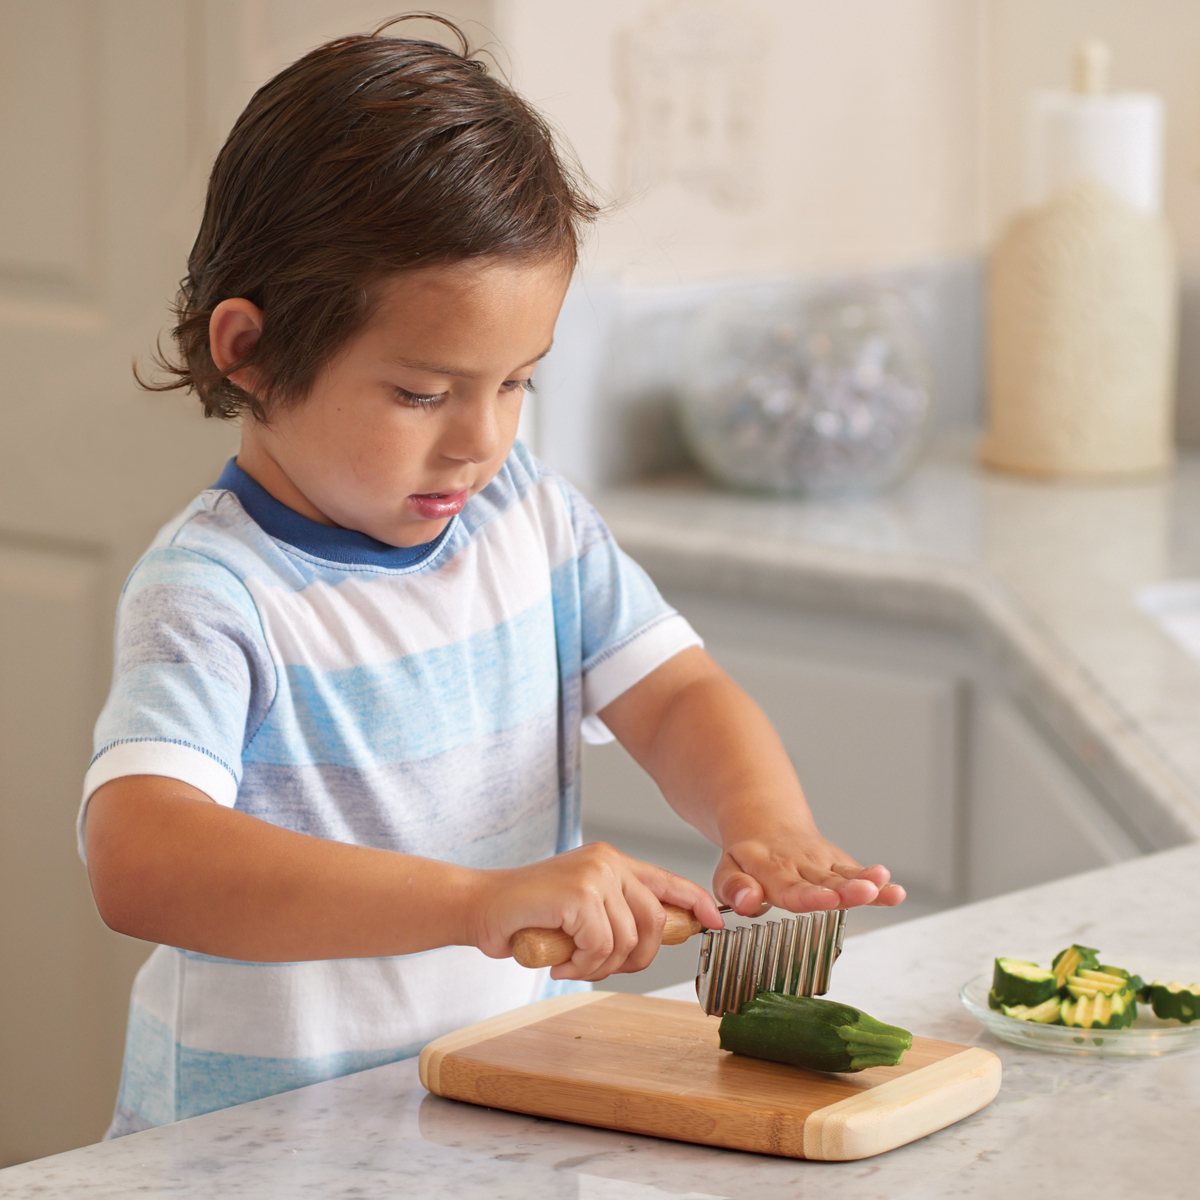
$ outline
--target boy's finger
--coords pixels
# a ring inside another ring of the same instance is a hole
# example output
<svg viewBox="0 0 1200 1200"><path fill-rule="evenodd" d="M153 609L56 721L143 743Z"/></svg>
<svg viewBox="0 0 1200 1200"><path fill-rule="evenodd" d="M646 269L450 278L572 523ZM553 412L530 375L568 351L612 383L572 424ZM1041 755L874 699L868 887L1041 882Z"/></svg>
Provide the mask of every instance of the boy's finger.
<svg viewBox="0 0 1200 1200"><path fill-rule="evenodd" d="M584 977L593 982L599 981L619 971L631 953L637 949L640 935L638 924L623 894L619 893L606 899L605 916L612 930L612 950L604 959L593 965L592 970Z"/></svg>
<svg viewBox="0 0 1200 1200"><path fill-rule="evenodd" d="M878 896L870 902L872 906L894 906L900 904L906 897L906 891L902 886L894 883L889 883L881 887Z"/></svg>
<svg viewBox="0 0 1200 1200"><path fill-rule="evenodd" d="M652 868L645 872L638 871L638 879L661 904L671 904L693 912L705 927L717 929L723 927L723 920L713 896L691 881L660 868Z"/></svg>
<svg viewBox="0 0 1200 1200"><path fill-rule="evenodd" d="M724 895L740 915L755 916L772 906L796 912L825 910L845 905L841 893L850 880L839 874L828 874L829 867L809 873L799 864L785 869L778 867L758 880L738 867L736 859L727 854L720 865L714 882L718 895ZM732 867L728 875L721 876L721 867ZM872 898L876 892L874 885L866 884ZM865 897L851 902L866 903ZM744 887L748 894L740 892Z"/></svg>
<svg viewBox="0 0 1200 1200"><path fill-rule="evenodd" d="M751 916L758 914L767 898L763 886L753 877L742 870L731 856L726 854L719 863L713 878L714 892L722 902L732 907L738 915Z"/></svg>
<svg viewBox="0 0 1200 1200"><path fill-rule="evenodd" d="M613 957L617 935L604 904L593 903L582 909L575 920L562 926L575 945L575 949L570 959L551 969L551 979L591 979L596 968Z"/></svg>
<svg viewBox="0 0 1200 1200"><path fill-rule="evenodd" d="M785 887L775 901L777 906L792 912L824 911L846 906L845 901L840 892L831 886L801 881Z"/></svg>
<svg viewBox="0 0 1200 1200"><path fill-rule="evenodd" d="M840 905L847 908L873 903L878 896L880 888L868 879L857 878L829 884L836 892L840 898Z"/></svg>
<svg viewBox="0 0 1200 1200"><path fill-rule="evenodd" d="M623 973L631 973L644 969L656 956L661 946L665 915L662 904L652 891L639 884L626 888L626 899L637 926L638 941L632 951L617 970Z"/></svg>
<svg viewBox="0 0 1200 1200"><path fill-rule="evenodd" d="M879 864L866 866L851 859L843 857L836 859L829 863L828 868L829 873L839 875L845 878L873 878L882 875L885 881L890 875L886 867Z"/></svg>
<svg viewBox="0 0 1200 1200"><path fill-rule="evenodd" d="M850 866L847 870L843 870L841 866L835 865L833 870L848 879L866 879L881 888L891 880L891 872L881 864L876 864L868 867L863 867L858 865Z"/></svg>

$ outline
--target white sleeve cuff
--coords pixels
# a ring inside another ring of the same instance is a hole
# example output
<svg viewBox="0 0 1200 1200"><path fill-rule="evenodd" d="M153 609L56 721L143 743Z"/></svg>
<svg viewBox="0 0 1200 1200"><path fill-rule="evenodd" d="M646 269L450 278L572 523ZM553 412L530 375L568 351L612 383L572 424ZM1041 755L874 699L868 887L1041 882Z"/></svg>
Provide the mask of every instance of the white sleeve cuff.
<svg viewBox="0 0 1200 1200"><path fill-rule="evenodd" d="M155 775L176 779L195 787L223 806L233 807L237 799L238 781L223 763L200 749L186 744L147 739L116 743L100 754L92 763L85 776L82 801L77 821L77 839L80 857L84 857L84 831L87 805L91 796L100 786L117 778L134 775Z"/></svg>
<svg viewBox="0 0 1200 1200"><path fill-rule="evenodd" d="M703 646L703 641L687 621L677 613L673 613L649 626L611 652L603 655L583 673L583 719L581 728L584 739L591 743L600 744L614 740L612 734L596 714L614 700L680 651L693 646Z"/></svg>

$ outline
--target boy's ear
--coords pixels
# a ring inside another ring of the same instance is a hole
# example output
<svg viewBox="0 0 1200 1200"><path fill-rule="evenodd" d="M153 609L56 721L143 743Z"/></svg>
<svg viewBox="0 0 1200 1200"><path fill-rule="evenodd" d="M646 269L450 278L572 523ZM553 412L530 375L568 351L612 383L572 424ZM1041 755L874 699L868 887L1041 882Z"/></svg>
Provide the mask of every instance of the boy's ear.
<svg viewBox="0 0 1200 1200"><path fill-rule="evenodd" d="M247 358L253 350L262 332L263 324L263 311L250 301L240 297L223 300L213 310L209 323L209 336L210 354L215 365L222 371ZM253 394L255 379L252 367L231 372L228 377L243 390Z"/></svg>

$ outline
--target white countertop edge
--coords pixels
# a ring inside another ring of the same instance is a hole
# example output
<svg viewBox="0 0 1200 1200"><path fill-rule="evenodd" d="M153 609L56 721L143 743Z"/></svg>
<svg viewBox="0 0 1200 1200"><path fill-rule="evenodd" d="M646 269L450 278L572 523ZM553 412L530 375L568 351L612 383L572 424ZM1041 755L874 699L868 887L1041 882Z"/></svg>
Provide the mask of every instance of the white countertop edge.
<svg viewBox="0 0 1200 1200"><path fill-rule="evenodd" d="M727 591L782 603L836 599L840 607L851 603L857 612L968 627L1001 649L1014 694L1070 745L1083 752L1096 775L1137 800L1135 809L1111 813L1147 851L1200 839L1200 780L1192 781L1174 766L1165 752L1055 636L1053 630L1003 582L972 566L920 555L780 542L777 538L730 538L698 528L651 518L631 517L622 512L609 521L618 542L654 576L681 579L692 568L703 574L696 579L717 594Z"/></svg>

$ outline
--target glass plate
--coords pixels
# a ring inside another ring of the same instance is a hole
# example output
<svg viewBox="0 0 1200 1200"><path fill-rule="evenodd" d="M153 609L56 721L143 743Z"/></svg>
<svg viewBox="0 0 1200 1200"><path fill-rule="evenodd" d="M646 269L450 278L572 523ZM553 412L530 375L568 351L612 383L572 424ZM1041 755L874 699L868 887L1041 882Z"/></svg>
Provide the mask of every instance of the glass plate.
<svg viewBox="0 0 1200 1200"><path fill-rule="evenodd" d="M1187 1024L1155 1017L1147 1004L1138 1003L1138 1018L1132 1026L1118 1030L1089 1030L1053 1025L1042 1025L1008 1017L988 1007L987 998L992 976L989 971L965 983L960 992L960 999L965 1008L994 1035L1016 1045L1054 1053L1103 1056L1149 1057L1200 1049L1200 1021ZM1160 973L1146 978L1182 978L1179 974Z"/></svg>

